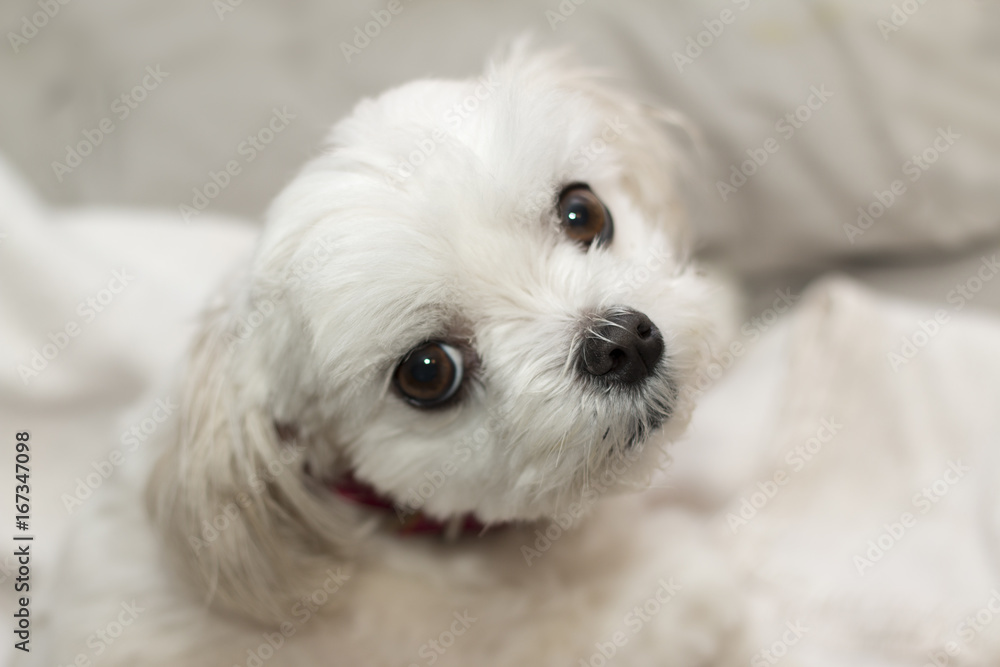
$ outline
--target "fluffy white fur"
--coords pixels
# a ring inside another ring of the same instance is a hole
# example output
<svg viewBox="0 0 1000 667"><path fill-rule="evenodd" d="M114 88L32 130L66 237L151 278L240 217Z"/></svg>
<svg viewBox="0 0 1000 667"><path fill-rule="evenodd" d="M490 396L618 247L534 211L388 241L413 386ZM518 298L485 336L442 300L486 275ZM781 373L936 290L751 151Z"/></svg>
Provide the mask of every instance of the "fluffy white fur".
<svg viewBox="0 0 1000 667"><path fill-rule="evenodd" d="M55 643L32 655L38 666L71 665L78 654L96 655L87 639L128 601L143 609L125 633L102 649L97 664L114 666L551 665L599 664L611 645L619 665L720 665L740 654L742 608L711 535L694 515L621 490L646 485L667 441L683 429L691 408L689 386L705 359L712 331L708 290L685 256L683 208L675 188L677 155L656 114L560 58L515 52L472 81L418 81L362 103L334 129L327 146L276 200L254 258L214 305L183 371L181 419L158 432L147 460L133 460L80 512L44 622ZM600 391L580 377L571 361L593 319L616 305L645 312L665 336L664 358L641 392ZM460 340L476 357L463 398L452 407L420 411L400 400L389 380L400 359L422 340ZM513 522L476 538L400 537L385 518L338 498L323 484L349 470L404 506L428 480L447 479L422 501L422 512L444 520L470 511L486 523ZM615 238L606 248L581 249L559 230L553 203L562 185L588 182L614 215ZM455 107L469 100L478 108L456 121Z"/></svg>

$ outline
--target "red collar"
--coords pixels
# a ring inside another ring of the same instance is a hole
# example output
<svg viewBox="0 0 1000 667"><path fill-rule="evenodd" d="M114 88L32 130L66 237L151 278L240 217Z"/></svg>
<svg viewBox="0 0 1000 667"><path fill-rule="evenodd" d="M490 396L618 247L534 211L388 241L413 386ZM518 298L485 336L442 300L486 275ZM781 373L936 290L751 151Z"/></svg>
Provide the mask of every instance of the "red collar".
<svg viewBox="0 0 1000 667"><path fill-rule="evenodd" d="M341 497L355 504L379 510L393 518L385 522L396 526L398 534L407 536L418 535L426 535L446 537L452 539L462 536L480 536L488 530L509 526L509 522L484 524L471 513L467 513L442 521L428 516L421 511L397 505L370 485L357 479L349 473L336 481L328 483L328 487Z"/></svg>

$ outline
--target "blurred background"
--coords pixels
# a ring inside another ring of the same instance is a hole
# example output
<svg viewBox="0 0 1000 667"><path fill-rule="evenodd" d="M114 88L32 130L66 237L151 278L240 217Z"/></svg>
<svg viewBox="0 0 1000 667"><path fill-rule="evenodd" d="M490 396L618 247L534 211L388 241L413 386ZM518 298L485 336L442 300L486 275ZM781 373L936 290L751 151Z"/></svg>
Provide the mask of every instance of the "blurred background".
<svg viewBox="0 0 1000 667"><path fill-rule="evenodd" d="M269 201L312 154L330 126L360 99L419 76L475 76L491 53L509 38L530 31L541 46L571 46L584 62L607 69L624 87L649 102L681 110L699 129L703 147L701 205L694 211L699 255L720 261L769 294L771 284L798 284L833 267L865 275L865 279L915 298L941 300L983 252L1000 244L1000 2L993 0L640 1L558 0L487 2L436 0L389 0L250 2L246 0L9 0L0 11L6 46L0 50L0 151L45 200L62 207L90 204L162 207L180 214L180 205L207 202L206 211L261 220ZM209 199L203 189L230 160L239 161L242 171ZM1000 280L987 285L976 306L1000 305ZM291 115L280 132L269 138L266 129L277 108ZM247 141L264 131L258 147ZM896 180L906 190L892 194Z"/></svg>

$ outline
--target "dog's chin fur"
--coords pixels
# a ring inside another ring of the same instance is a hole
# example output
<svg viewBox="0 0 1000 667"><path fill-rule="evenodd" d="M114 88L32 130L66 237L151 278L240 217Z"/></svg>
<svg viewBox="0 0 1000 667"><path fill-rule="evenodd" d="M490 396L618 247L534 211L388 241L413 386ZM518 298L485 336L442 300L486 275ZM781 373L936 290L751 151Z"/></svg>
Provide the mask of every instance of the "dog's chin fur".
<svg viewBox="0 0 1000 667"><path fill-rule="evenodd" d="M596 74L568 65L561 56L531 54L517 47L479 78L465 81L421 80L362 102L333 130L326 148L278 197L253 260L211 310L184 372L180 428L162 447L145 492L149 514L180 578L217 609L275 625L328 571L403 567L409 559L427 558L427 539L397 537L369 511L331 493L329 484L350 472L405 510L444 520L469 513L485 524L538 522L593 506L598 495L641 488L663 457L663 446L682 431L692 408L690 387L706 356L710 337L709 290L687 260L683 207L675 190L678 155L656 113L606 85ZM664 354L651 377L636 387L609 387L582 375L574 362L587 327L617 307L645 312L664 336ZM423 410L406 403L392 382L393 371L409 350L426 340L446 340L462 350L467 377L455 402ZM573 181L588 183L614 216L614 239L605 247L584 248L564 236L554 210L559 190ZM449 580L448 552L524 567L518 548L490 554L489 535L432 547L442 561L436 578ZM531 587L528 567L514 580ZM496 591L519 605L517 590Z"/></svg>

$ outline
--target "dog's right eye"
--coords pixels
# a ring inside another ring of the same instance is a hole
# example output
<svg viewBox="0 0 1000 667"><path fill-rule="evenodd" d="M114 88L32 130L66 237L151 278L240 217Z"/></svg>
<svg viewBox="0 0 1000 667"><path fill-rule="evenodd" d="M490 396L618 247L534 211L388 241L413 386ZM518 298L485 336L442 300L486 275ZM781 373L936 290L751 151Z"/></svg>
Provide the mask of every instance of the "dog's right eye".
<svg viewBox="0 0 1000 667"><path fill-rule="evenodd" d="M428 342L419 346L406 355L397 368L394 379L397 388L408 402L418 407L429 407L441 404L453 397L461 385L463 377L463 361L461 353L450 345L440 342Z"/></svg>

